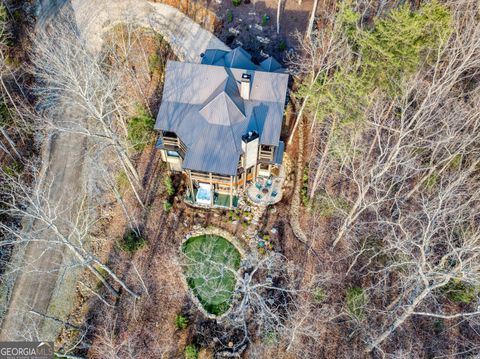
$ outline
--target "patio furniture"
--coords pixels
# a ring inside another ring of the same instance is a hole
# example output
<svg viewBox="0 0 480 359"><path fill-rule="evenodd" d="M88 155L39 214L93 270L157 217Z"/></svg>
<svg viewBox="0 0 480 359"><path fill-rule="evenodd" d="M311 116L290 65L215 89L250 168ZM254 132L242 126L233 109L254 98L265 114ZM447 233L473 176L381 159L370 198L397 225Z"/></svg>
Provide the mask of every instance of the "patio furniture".
<svg viewBox="0 0 480 359"><path fill-rule="evenodd" d="M271 195L272 197L276 197L278 193L276 191L272 191Z"/></svg>
<svg viewBox="0 0 480 359"><path fill-rule="evenodd" d="M260 200L262 199L262 195L258 194L257 194L256 198Z"/></svg>
<svg viewBox="0 0 480 359"><path fill-rule="evenodd" d="M266 187L271 187L272 183L273 183L271 179L269 178L266 182Z"/></svg>
<svg viewBox="0 0 480 359"><path fill-rule="evenodd" d="M261 190L262 186L263 185L259 182L257 182L256 181L255 186L258 190Z"/></svg>
<svg viewBox="0 0 480 359"><path fill-rule="evenodd" d="M269 192L268 187L267 189L266 187L262 189L262 193L265 194L267 194Z"/></svg>

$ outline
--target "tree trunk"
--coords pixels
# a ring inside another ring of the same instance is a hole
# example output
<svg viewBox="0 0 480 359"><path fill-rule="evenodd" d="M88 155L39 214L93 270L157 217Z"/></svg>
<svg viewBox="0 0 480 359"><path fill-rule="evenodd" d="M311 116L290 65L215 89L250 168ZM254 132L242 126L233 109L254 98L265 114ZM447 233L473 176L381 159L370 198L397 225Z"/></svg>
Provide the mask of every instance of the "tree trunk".
<svg viewBox="0 0 480 359"><path fill-rule="evenodd" d="M282 3L282 0L278 0L277 13L277 18L276 20L277 24L276 33L279 34L280 28L280 15Z"/></svg>
<svg viewBox="0 0 480 359"><path fill-rule="evenodd" d="M318 4L318 0L314 0L314 2L307 29L306 36L308 38L310 38L312 33L316 12L316 11Z"/></svg>

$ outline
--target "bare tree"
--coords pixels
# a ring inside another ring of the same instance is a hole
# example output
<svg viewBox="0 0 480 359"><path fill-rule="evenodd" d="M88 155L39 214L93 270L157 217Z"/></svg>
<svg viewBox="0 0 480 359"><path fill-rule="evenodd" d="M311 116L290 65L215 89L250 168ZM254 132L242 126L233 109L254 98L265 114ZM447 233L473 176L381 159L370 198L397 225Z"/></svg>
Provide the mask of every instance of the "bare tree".
<svg viewBox="0 0 480 359"><path fill-rule="evenodd" d="M472 320L480 314L474 304L459 306L450 304L445 294L457 285L463 288L476 288L480 282L480 272L478 252L480 244L478 217L480 198L478 175L480 148L480 96L478 78L480 61L480 26L475 19L476 7L470 0L451 4L454 30L448 41L441 43L433 61L425 65L402 83L401 94L392 98L377 90L369 94L365 105L361 109L362 121L356 126L337 126L333 134L322 122L321 139L324 147L323 158L316 163L322 164L323 171L316 186L322 186L326 192L324 196L335 209L341 221L332 242L337 251L350 253L342 259L348 264L346 275L363 284L369 300L362 308L366 314L355 326L367 344L367 351L377 350L386 354L399 349L402 344L395 340L408 333L410 320L414 318L434 318L450 321ZM331 182L342 183L342 192L336 189Z"/></svg>
<svg viewBox="0 0 480 359"><path fill-rule="evenodd" d="M125 118L126 114L126 104L122 102L121 92L122 84L118 75L109 64L110 54L108 50L98 53L92 53L75 27L75 21L66 14L62 14L52 27L38 30L33 39L34 52L32 56L33 70L38 79L35 90L40 99L47 123L58 130L88 136L94 141L105 144L104 148L113 151L126 174L134 194L141 206L144 205L139 193L141 187L140 178L135 166L130 157Z"/></svg>
<svg viewBox="0 0 480 359"><path fill-rule="evenodd" d="M46 248L65 248L71 255L73 261L71 265L85 267L108 289L109 293L115 296L119 295L118 291L107 281L107 277L135 298L139 298L139 294L134 291L122 280L118 277L112 269L100 261L93 253L92 246L91 229L97 220L93 209L89 207L86 196L80 198L78 203L71 202L72 207L65 207L61 202L53 203L49 198L53 181L46 182L45 176L32 165L27 171L34 179L35 187L31 188L22 178L2 172L3 185L8 191L1 200L2 208L1 213L11 218L33 223L34 225L24 228L20 228L14 224L0 223L0 228L8 240L2 241L1 246L14 245L22 245L35 242L43 243ZM78 210L72 210L74 205L78 205Z"/></svg>
<svg viewBox="0 0 480 359"><path fill-rule="evenodd" d="M183 264L188 279L196 283L195 292L201 296L204 301L218 303L221 297L226 303L231 302L231 308L216 320L225 327L225 332L221 336L228 339L232 332L242 333L239 341L234 343L234 347L228 349L227 342L222 343L225 348L234 352L241 350L256 337L272 344L286 341L285 348L289 351L298 344L296 339L305 337L314 338L316 333L312 325L312 321L308 319L311 312L311 300L312 292L315 286L299 289L298 282L301 278L299 271L295 264L289 261L282 255L275 253L260 258L254 253L246 255L239 270L236 269L234 261L218 261L218 253L214 253L214 247L211 243L201 247L201 253L195 253L187 255ZM215 282L221 284L224 277L235 279L236 287L232 294L224 285L214 286ZM312 284L319 284L313 280Z"/></svg>

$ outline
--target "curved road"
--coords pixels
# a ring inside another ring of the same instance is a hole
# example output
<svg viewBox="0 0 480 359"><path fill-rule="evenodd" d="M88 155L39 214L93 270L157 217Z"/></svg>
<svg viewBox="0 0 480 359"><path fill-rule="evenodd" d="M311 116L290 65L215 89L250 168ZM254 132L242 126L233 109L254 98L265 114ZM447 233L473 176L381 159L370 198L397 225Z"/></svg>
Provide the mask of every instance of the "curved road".
<svg viewBox="0 0 480 359"><path fill-rule="evenodd" d="M229 49L224 43L178 10L165 4L153 3L143 0L37 0L38 26L55 25L55 17L60 11L73 9L78 27L93 51L100 51L102 44L102 34L116 24L128 21L144 27L149 27L162 35L169 42L179 59L190 62L198 62L202 52L209 48ZM62 268L72 264L68 254L60 249L49 248L41 242L33 242L28 245L22 258L22 271L17 276L11 293L9 305L1 324L0 340L54 340L58 334L61 324L57 321L33 314L36 312L64 320L73 307L76 283L76 272L72 270L63 272ZM49 200L63 208L71 207L73 193L78 197L87 190L86 182L89 175L89 165L84 161L87 148L86 137L65 133L51 135L44 147L42 154L46 183L51 183L52 192Z"/></svg>

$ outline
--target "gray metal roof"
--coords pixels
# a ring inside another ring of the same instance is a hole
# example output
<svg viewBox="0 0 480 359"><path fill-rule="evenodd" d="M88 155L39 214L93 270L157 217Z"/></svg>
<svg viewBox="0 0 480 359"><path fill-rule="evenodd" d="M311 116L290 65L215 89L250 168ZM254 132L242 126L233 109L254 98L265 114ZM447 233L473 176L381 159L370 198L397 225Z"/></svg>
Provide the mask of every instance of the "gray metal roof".
<svg viewBox="0 0 480 359"><path fill-rule="evenodd" d="M241 151L241 136L250 131L256 130L260 135L260 144L278 146L283 116L289 74L250 70L248 66L244 69L215 66L206 63L218 62L220 58L227 63L235 65L247 59L250 63L249 55L241 47L221 56L224 51L216 50L207 50L201 64L167 61L165 80L162 101L154 129L175 132L188 148L183 164L184 169L228 175L235 175ZM251 88L249 101L242 99L239 92L241 76L245 71L251 75Z"/></svg>
<svg viewBox="0 0 480 359"><path fill-rule="evenodd" d="M280 63L274 58L270 56L270 57L267 58L260 63L260 68L266 71L273 72L283 69Z"/></svg>

